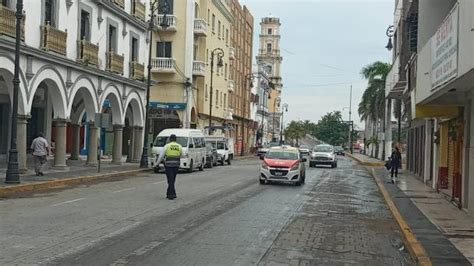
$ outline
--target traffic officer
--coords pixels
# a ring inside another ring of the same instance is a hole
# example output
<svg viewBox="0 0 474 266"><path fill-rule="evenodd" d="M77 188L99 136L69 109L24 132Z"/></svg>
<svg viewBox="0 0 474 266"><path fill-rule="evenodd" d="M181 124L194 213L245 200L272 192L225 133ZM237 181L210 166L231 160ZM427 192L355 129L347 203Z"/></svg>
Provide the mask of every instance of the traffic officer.
<svg viewBox="0 0 474 266"><path fill-rule="evenodd" d="M165 170L168 182L167 197L170 201L176 198L176 194L175 187L176 176L179 170L180 164L180 160L182 152L182 146L176 142L176 135L172 134L169 138L170 142L164 146L164 151L160 155L157 161L157 165L164 160Z"/></svg>

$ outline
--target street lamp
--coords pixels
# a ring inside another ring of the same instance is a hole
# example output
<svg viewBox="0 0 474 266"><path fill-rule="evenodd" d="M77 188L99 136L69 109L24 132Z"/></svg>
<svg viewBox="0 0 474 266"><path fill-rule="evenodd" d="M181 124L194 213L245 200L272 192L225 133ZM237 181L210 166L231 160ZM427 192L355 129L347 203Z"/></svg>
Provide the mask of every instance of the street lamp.
<svg viewBox="0 0 474 266"><path fill-rule="evenodd" d="M17 131L18 109L18 94L20 81L19 77L20 65L20 51L21 29L21 21L23 17L23 0L17 0L16 13L15 15L16 19L16 29L15 56L15 60L13 84L13 94L12 117L12 122L10 140L10 148L9 153L7 170L6 174L5 183L13 184L20 183L20 179L18 161L17 138Z"/></svg>
<svg viewBox="0 0 474 266"><path fill-rule="evenodd" d="M391 51L393 49L392 38L394 35L394 27L395 26L391 25L387 28L386 32L386 36L389 37L388 43L387 44L385 48L389 51Z"/></svg>
<svg viewBox="0 0 474 266"><path fill-rule="evenodd" d="M280 145L283 145L283 130L284 126L283 128L284 118L284 112L288 112L288 104L286 103L285 102L282 106L282 110L281 115L282 115L281 119L280 132Z"/></svg>
<svg viewBox="0 0 474 266"><path fill-rule="evenodd" d="M170 9L170 4L169 6L168 0L156 0L150 3L150 9L149 34L149 54L147 70L147 93L146 97L145 120L145 136L144 138L142 154L140 162L140 168L148 168L148 137L150 124L149 121L149 111L151 82L152 54L152 44L154 25L155 12L160 11L161 14L163 14L163 19L159 26L165 29L170 26L168 20L166 16Z"/></svg>
<svg viewBox="0 0 474 266"><path fill-rule="evenodd" d="M209 108L209 135L212 135L212 111L213 91L213 83L214 63L214 58L216 55L217 59L217 67L219 67L219 68L223 66L223 62L224 52L221 48L215 48L211 53L211 72L210 87Z"/></svg>

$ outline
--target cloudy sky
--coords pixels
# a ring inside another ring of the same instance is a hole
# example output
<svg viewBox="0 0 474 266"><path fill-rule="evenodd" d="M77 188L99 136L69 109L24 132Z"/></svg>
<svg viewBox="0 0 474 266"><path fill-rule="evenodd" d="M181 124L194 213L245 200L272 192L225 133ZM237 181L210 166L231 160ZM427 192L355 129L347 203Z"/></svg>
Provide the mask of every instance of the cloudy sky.
<svg viewBox="0 0 474 266"><path fill-rule="evenodd" d="M385 34L386 28L393 23L394 0L241 0L241 3L247 5L255 17L255 52L258 48L258 35L260 31L260 19L271 14L280 18L282 24L281 29L281 52L283 57L282 76L284 85L283 90L283 101L289 104L288 118L294 120L298 119L318 121L322 115L335 110L343 111L343 118L348 119L349 93L351 83L353 87L353 118L360 126L357 113L357 107L366 84L359 74L362 67L377 60L390 62L390 53L384 48L387 42Z"/></svg>

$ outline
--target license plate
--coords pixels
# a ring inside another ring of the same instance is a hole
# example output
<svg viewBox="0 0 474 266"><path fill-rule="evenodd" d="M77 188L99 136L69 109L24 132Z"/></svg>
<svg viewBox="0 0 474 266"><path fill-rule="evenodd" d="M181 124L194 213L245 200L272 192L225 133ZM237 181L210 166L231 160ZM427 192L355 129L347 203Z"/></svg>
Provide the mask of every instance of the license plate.
<svg viewBox="0 0 474 266"><path fill-rule="evenodd" d="M281 176L284 174L281 172L275 172L275 176Z"/></svg>

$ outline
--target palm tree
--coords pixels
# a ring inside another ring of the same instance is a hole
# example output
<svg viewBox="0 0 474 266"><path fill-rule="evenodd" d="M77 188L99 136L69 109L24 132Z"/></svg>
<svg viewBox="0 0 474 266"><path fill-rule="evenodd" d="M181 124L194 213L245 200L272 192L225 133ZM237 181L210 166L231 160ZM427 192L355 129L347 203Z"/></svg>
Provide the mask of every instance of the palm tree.
<svg viewBox="0 0 474 266"><path fill-rule="evenodd" d="M378 61L361 68L361 76L368 80L368 86L364 92L360 104L359 102L358 110L361 120L367 123L369 122L373 127L373 132L375 135L371 136L374 140L378 139L376 134L378 122L384 118L385 114L385 80L391 68L390 64ZM375 154L378 154L378 144L375 147ZM372 157L374 151L372 148Z"/></svg>

